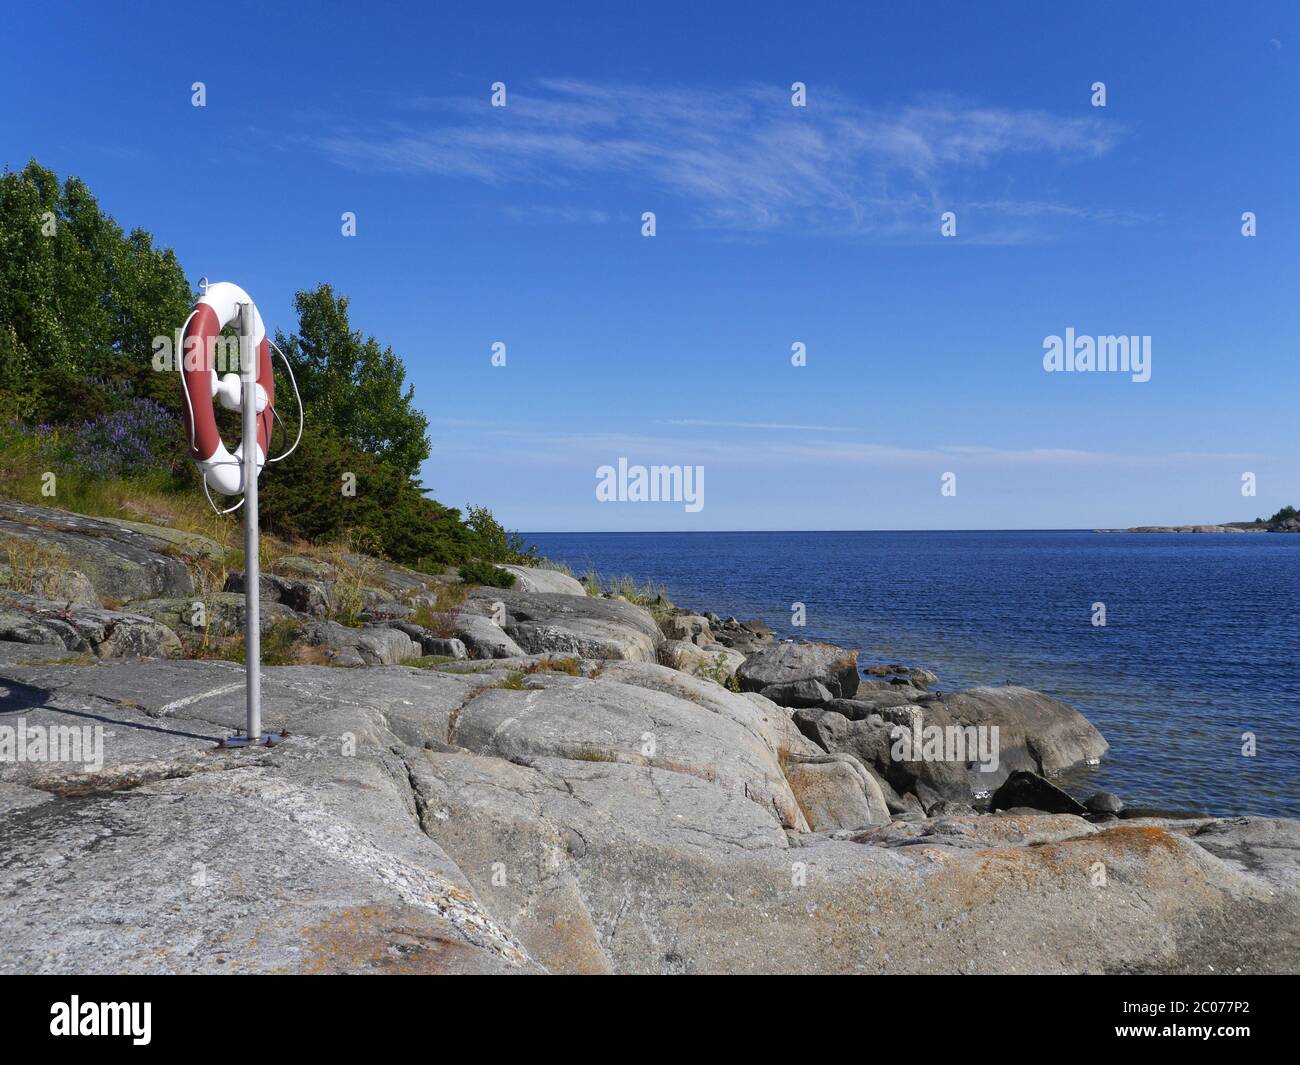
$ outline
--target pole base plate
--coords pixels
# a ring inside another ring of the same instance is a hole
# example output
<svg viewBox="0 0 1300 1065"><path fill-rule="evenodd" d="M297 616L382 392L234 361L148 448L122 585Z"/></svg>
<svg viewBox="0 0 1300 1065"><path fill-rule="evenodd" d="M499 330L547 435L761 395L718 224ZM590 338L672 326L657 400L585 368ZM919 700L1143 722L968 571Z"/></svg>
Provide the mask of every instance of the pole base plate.
<svg viewBox="0 0 1300 1065"><path fill-rule="evenodd" d="M288 731L276 733L262 733L258 738L253 738L242 732L219 741L217 745L218 750L258 747L268 748L280 745L289 736Z"/></svg>

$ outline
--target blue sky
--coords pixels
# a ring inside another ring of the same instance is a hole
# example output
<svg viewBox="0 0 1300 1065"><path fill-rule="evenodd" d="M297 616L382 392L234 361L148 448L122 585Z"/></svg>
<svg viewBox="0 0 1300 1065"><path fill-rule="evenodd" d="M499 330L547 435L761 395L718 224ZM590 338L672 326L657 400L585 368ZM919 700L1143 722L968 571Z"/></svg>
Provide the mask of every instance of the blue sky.
<svg viewBox="0 0 1300 1065"><path fill-rule="evenodd" d="M402 354L434 435L424 480L447 504L483 503L519 529L1037 528L1245 519L1300 500L1297 470L1300 14L1295 4L928 4L562 5L344 5L195 8L32 5L10 11L0 54L0 162L16 169L30 158L84 178L122 225L149 228L192 274L242 283L272 326L291 328L293 291L326 280L351 297L353 323ZM596 468L625 456L631 463L704 465L706 506L596 502ZM1152 378L1043 372L1043 339L1065 332L1151 336ZM1258 237L1241 236L1241 212L1257 213ZM790 106L792 82L807 83L807 108ZM357 237L340 235L342 212L357 213ZM657 236L641 236L641 212L656 212ZM942 212L956 212L957 236L940 236ZM206 83L207 107L191 107L192 82ZM1242 498L1242 473L1256 474L1258 497ZM495 81L506 83L507 107L489 106ZM790 365L793 342L807 344L807 366ZM1093 82L1106 83L1107 107L1091 106ZM957 473L957 495L940 494L943 473ZM506 343L506 367L489 362L495 341Z"/></svg>

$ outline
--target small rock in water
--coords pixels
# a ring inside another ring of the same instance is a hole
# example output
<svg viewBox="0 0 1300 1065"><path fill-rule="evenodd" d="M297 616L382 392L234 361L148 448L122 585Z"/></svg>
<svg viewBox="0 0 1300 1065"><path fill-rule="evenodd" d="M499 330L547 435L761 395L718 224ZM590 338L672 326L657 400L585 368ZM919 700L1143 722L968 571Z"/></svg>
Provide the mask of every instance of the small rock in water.
<svg viewBox="0 0 1300 1065"><path fill-rule="evenodd" d="M1026 808L1049 813L1067 813L1082 816L1088 812L1086 807L1044 778L1032 772L1022 770L1013 773L993 794L990 808L995 811Z"/></svg>
<svg viewBox="0 0 1300 1065"><path fill-rule="evenodd" d="M1099 791L1084 801L1085 807L1094 814L1109 814L1118 815L1124 806L1122 800L1111 792Z"/></svg>

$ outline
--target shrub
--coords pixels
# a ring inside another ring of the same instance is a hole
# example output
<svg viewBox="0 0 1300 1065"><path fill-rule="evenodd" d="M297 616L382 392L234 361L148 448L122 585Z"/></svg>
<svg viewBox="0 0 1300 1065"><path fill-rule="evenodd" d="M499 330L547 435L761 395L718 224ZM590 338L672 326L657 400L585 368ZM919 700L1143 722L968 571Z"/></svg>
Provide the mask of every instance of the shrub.
<svg viewBox="0 0 1300 1065"><path fill-rule="evenodd" d="M474 558L492 562L531 565L538 564L535 547L528 547L519 534L506 531L486 507L468 506L465 523L469 533L469 542Z"/></svg>
<svg viewBox="0 0 1300 1065"><path fill-rule="evenodd" d="M695 671L695 675L700 678L710 680L734 692L739 692L739 684L729 667L727 656L720 651L709 665L700 665Z"/></svg>
<svg viewBox="0 0 1300 1065"><path fill-rule="evenodd" d="M459 573L462 580L467 583L502 588L511 588L516 582L515 575L492 564L481 560L476 560L460 566Z"/></svg>

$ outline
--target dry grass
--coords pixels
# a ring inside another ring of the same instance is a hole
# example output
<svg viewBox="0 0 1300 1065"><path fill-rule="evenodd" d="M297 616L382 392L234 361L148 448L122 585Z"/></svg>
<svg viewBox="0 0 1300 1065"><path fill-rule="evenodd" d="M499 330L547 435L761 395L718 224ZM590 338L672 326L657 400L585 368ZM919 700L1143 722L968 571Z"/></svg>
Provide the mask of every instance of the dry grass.
<svg viewBox="0 0 1300 1065"><path fill-rule="evenodd" d="M594 569L589 569L581 580L589 596L607 595L612 598L619 597L648 611L658 623L673 615L674 606L664 586L650 581L640 585L630 576L615 577L604 582Z"/></svg>
<svg viewBox="0 0 1300 1065"><path fill-rule="evenodd" d="M523 672L527 674L535 674L543 672L560 672L574 677L583 676L580 659L572 657L542 659L530 664Z"/></svg>
<svg viewBox="0 0 1300 1065"><path fill-rule="evenodd" d="M260 645L262 664L268 666L313 664L330 665L331 660L322 648L303 643L298 638L299 622L291 618L281 618L262 629ZM245 639L243 632L225 637L210 637L205 631L201 645L195 648L192 657L244 662L246 657Z"/></svg>
<svg viewBox="0 0 1300 1065"><path fill-rule="evenodd" d="M455 636L457 627L455 619L460 607L465 603L469 589L462 583L444 583L440 582L432 585L431 589L435 598L434 605L423 604L417 608L412 618L413 623L426 629L439 638L447 639Z"/></svg>
<svg viewBox="0 0 1300 1065"><path fill-rule="evenodd" d="M0 554L3 554L4 568L0 568L0 589L14 594L51 594L51 584L62 582L75 568L69 555L60 547L24 537L0 536Z"/></svg>

